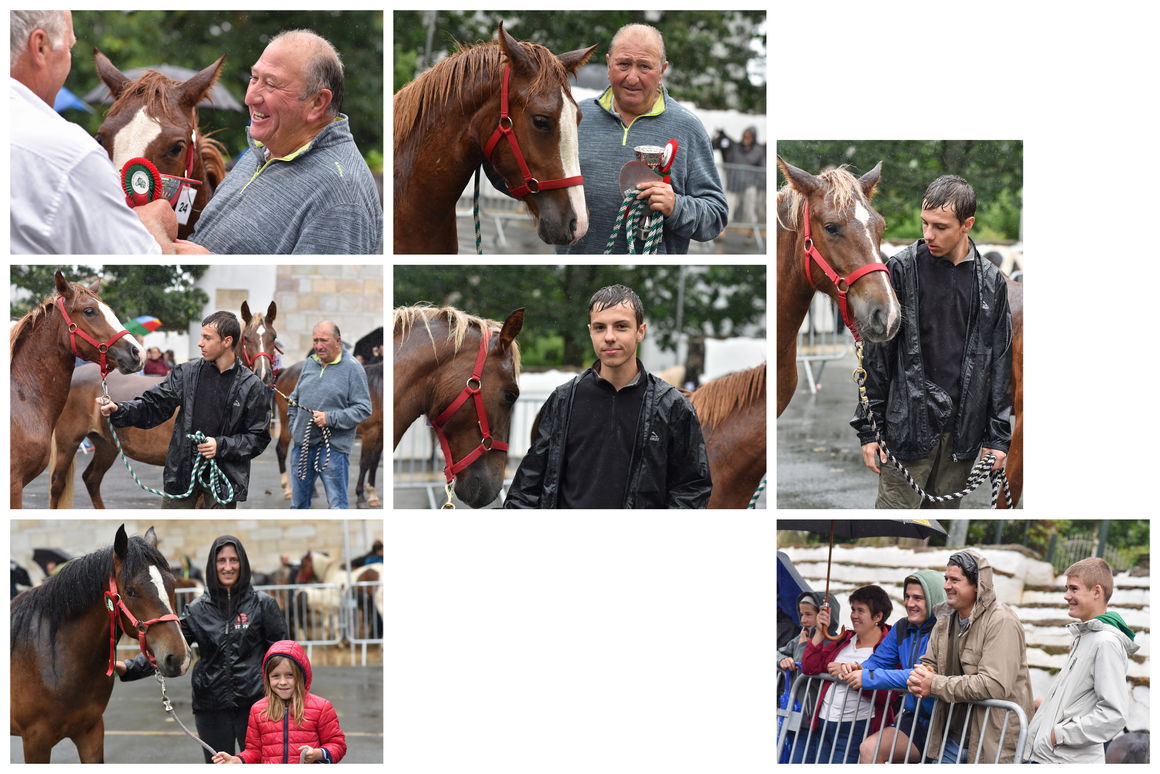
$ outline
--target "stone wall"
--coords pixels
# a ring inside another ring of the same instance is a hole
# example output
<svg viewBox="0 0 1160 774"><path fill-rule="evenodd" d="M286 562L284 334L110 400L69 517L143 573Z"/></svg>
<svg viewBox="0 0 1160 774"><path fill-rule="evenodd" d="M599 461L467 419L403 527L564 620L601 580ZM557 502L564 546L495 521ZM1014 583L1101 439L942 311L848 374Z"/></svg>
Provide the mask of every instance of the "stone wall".
<svg viewBox="0 0 1160 774"><path fill-rule="evenodd" d="M330 264L326 265L278 265L277 270L275 295L278 305L277 331L285 352L284 362L288 364L299 361L312 346L312 330L317 323L325 319L333 320L340 328L344 342L352 346L360 338L376 328L384 325L384 273L382 265L358 264Z"/></svg>

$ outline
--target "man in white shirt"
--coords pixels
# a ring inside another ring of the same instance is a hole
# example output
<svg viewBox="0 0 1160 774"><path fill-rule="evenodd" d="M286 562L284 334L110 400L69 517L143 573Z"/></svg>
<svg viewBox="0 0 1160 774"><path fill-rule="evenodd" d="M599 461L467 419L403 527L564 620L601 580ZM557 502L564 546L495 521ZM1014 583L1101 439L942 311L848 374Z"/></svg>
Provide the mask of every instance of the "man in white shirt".
<svg viewBox="0 0 1160 774"><path fill-rule="evenodd" d="M51 107L71 68L71 47L76 44L70 11L10 11L11 252L15 254L143 254L172 253L177 224L171 206L163 199L131 210L127 205L108 154L81 127L60 117Z"/></svg>

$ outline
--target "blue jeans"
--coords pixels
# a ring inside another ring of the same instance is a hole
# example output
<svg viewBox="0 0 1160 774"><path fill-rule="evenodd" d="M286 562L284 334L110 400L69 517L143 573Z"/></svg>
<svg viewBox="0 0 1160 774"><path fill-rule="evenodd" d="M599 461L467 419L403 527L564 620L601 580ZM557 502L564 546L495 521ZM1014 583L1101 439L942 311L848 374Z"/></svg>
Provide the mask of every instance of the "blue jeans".
<svg viewBox="0 0 1160 774"><path fill-rule="evenodd" d="M859 747L866 734L867 720L839 722L822 721L820 729L815 730L815 738L817 763L844 763L857 764L859 757ZM807 751L805 763L815 762L811 756L816 751ZM831 760L831 746L833 746L833 759ZM819 730L821 734L820 740L818 736Z"/></svg>
<svg viewBox="0 0 1160 774"><path fill-rule="evenodd" d="M315 472L314 465L324 453L324 448L321 444L309 447L309 456L306 466L307 474L305 480L298 480L300 444L295 444L292 448L289 473L292 483L293 494L292 509L310 509L316 478L321 478L329 507L333 509L348 509L347 495L349 466L348 455L332 449L327 467L321 474Z"/></svg>
<svg viewBox="0 0 1160 774"><path fill-rule="evenodd" d="M958 741L954 739L947 738L944 752L940 763L947 764L955 764L960 762L961 757L965 763L965 751L960 749Z"/></svg>

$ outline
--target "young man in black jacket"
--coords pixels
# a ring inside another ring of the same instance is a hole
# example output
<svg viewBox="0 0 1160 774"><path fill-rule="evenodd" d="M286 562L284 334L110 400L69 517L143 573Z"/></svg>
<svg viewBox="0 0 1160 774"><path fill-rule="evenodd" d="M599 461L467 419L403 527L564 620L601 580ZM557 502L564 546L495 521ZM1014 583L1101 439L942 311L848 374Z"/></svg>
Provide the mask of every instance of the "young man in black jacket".
<svg viewBox="0 0 1160 774"><path fill-rule="evenodd" d="M905 313L899 334L889 342L865 344L868 400L887 444L924 490L937 496L961 491L976 460L992 452L996 469L1003 467L1010 442L1012 405L1011 376L1012 323L1004 274L979 254L969 234L975 220L975 193L963 178L946 174L930 184L922 201L923 238L887 261L894 290ZM850 423L857 430L866 466L880 475L876 508L959 508L960 499L938 504L923 501L882 454L861 403Z"/></svg>
<svg viewBox="0 0 1160 774"><path fill-rule="evenodd" d="M643 306L637 294L621 284L600 289L588 302L589 330L597 357L593 366L554 391L540 412L538 431L516 474L503 507L508 508L706 508L712 490L707 455L700 425L690 404L677 389L646 372L635 353L646 332Z"/></svg>
<svg viewBox="0 0 1160 774"><path fill-rule="evenodd" d="M271 441L267 426L268 391L257 376L241 364L234 351L241 332L237 318L231 312L219 311L204 319L199 344L203 358L176 365L160 384L148 390L137 399L116 404L97 397L102 415L111 417L113 426L155 427L168 420L180 406L182 411L175 425L164 468L164 491L174 496L189 491L195 453L215 461L234 488L234 499L223 506L199 483L187 497L162 499L162 508L233 508L247 497L250 460L262 452ZM207 439L196 445L186 436L200 430ZM219 491L217 496L225 499L226 491Z"/></svg>

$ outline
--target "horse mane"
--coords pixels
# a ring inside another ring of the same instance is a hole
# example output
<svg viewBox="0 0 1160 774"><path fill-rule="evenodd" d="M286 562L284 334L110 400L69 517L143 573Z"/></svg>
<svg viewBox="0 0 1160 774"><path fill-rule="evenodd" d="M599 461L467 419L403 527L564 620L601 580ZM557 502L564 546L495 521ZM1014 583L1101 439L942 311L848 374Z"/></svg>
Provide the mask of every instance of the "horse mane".
<svg viewBox="0 0 1160 774"><path fill-rule="evenodd" d="M112 117L125 109L129 102L136 102L139 98L148 112L156 118L174 121L185 117L177 111L176 101L171 97L182 84L154 70L148 70L140 77L131 83L114 102L108 111L107 116Z"/></svg>
<svg viewBox="0 0 1160 774"><path fill-rule="evenodd" d="M29 337L33 331L47 316L55 307L57 300L61 297L59 291L54 290L51 294L22 317L10 330L10 360L15 357L18 349ZM71 282L72 289L88 294L99 302L101 301L99 296L78 283Z"/></svg>
<svg viewBox="0 0 1160 774"><path fill-rule="evenodd" d="M394 140L397 148L414 136L424 136L433 131L443 132L444 127L436 122L447 120L441 110L449 105L463 102L478 94L489 97L500 90L502 68L505 58L497 40L468 46L457 44L458 49L398 91L394 97ZM537 72L529 87L530 91L539 91L555 84L567 85L567 73L559 59L547 47L528 42L518 42L537 64Z"/></svg>
<svg viewBox="0 0 1160 774"><path fill-rule="evenodd" d="M713 380L702 385L689 396L703 430L713 429L732 413L759 403L764 404L766 397L766 378L767 364L764 362L749 369L731 373Z"/></svg>
<svg viewBox="0 0 1160 774"><path fill-rule="evenodd" d="M831 188L824 195L837 210L844 211L854 203L866 200L858 181L848 170L848 165L844 164L839 167L822 172L816 176L829 183ZM796 230L799 224L804 197L788 183L778 190L777 199L779 218L785 205L784 225L790 230Z"/></svg>
<svg viewBox="0 0 1160 774"><path fill-rule="evenodd" d="M42 584L22 593L12 600L10 641L12 646L42 635L41 626L48 624L48 638L53 641L60 626L68 621L86 613L99 604L113 571L113 548L109 546L70 561L55 575L45 580ZM124 560L123 573L134 577L152 564L169 570L169 565L160 552L138 536L129 538L127 555Z"/></svg>
<svg viewBox="0 0 1160 774"><path fill-rule="evenodd" d="M501 324L493 320L486 320L450 306L439 308L430 305L420 304L394 308L393 319L394 334L406 337L416 323L422 323L437 355L436 339L431 327L432 322L443 321L448 330L444 340L452 342L454 352L459 353L469 327L477 327L483 330L485 326L494 333L498 333L502 328ZM518 342L512 341L512 353L514 370L518 379L521 366L521 358Z"/></svg>
<svg viewBox="0 0 1160 774"><path fill-rule="evenodd" d="M213 132L209 135L202 135L198 130L197 137L197 154L201 157L206 181L216 189L225 179L227 172L225 164L225 158L227 150L224 144L212 137Z"/></svg>

